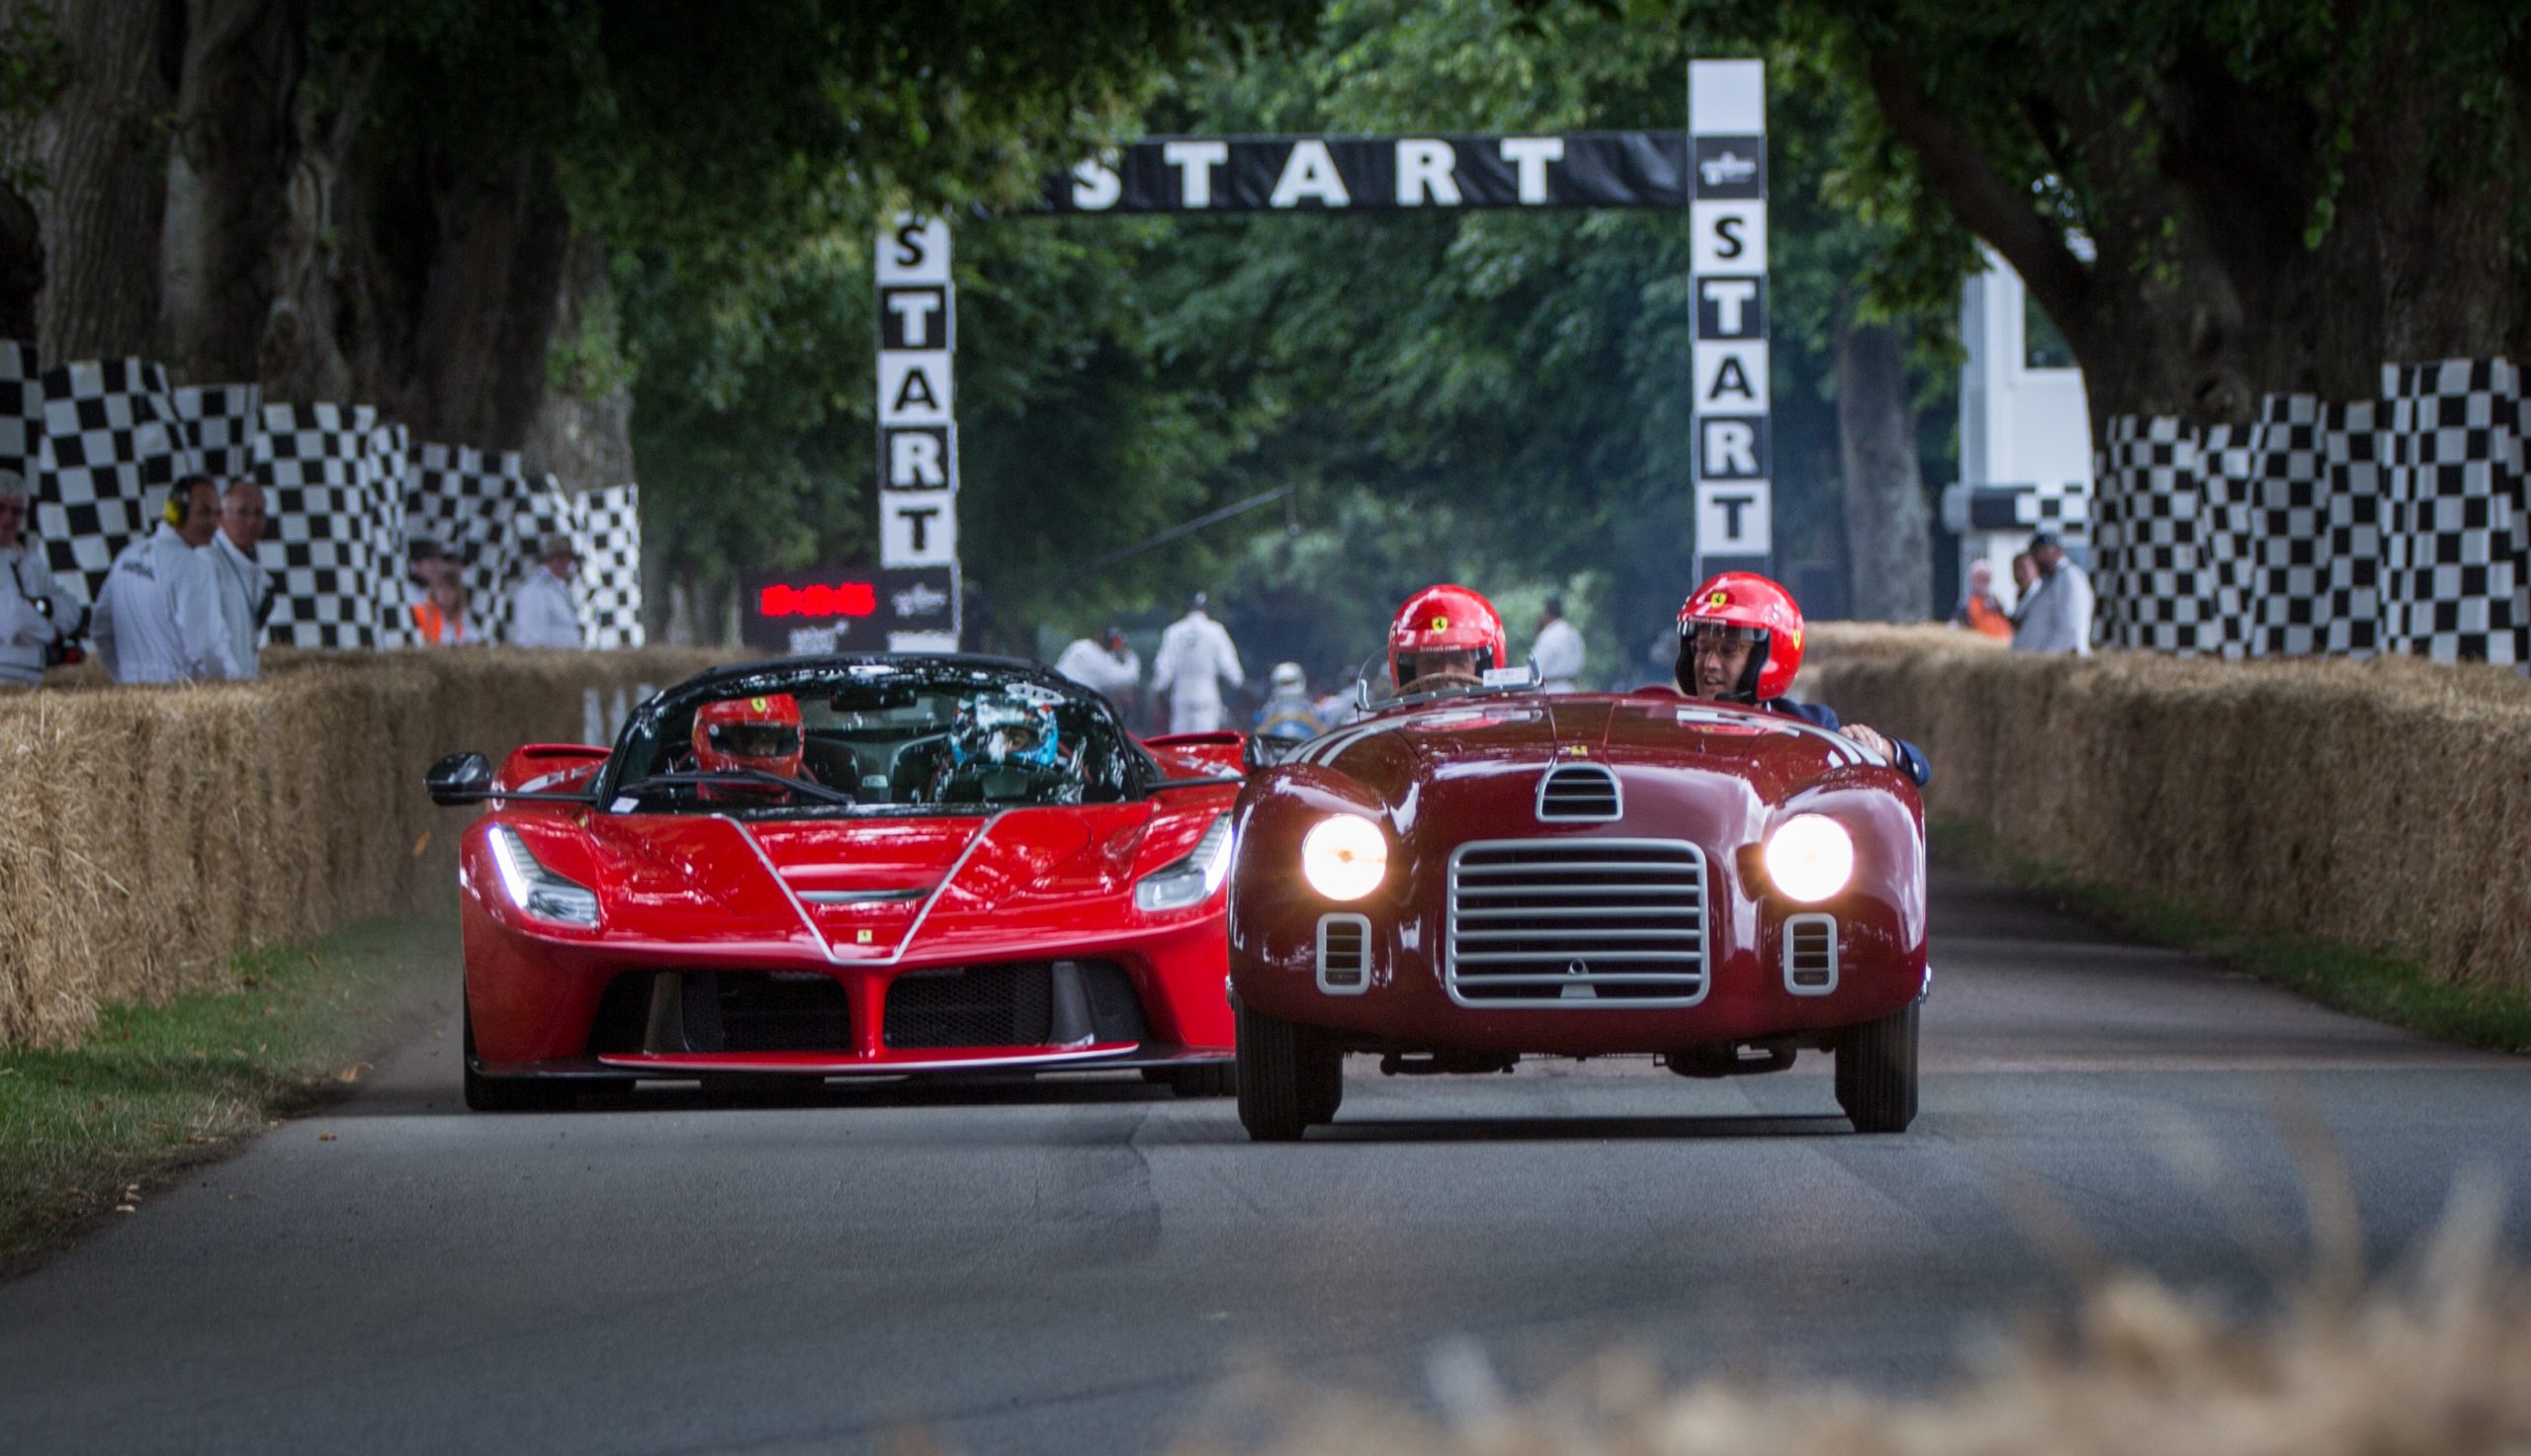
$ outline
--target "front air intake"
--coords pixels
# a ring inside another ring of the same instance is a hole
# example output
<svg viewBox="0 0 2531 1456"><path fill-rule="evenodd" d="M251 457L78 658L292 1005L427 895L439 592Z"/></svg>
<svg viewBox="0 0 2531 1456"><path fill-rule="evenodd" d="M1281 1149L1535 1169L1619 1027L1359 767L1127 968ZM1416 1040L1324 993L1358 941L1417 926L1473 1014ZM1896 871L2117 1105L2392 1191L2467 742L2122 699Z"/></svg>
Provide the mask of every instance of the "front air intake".
<svg viewBox="0 0 2531 1456"><path fill-rule="evenodd" d="M1334 913L1322 916L1317 925L1316 972L1319 990L1332 995L1359 995L1368 989L1370 925L1367 917L1359 914Z"/></svg>
<svg viewBox="0 0 2531 1456"><path fill-rule="evenodd" d="M1535 814L1540 821L1567 822L1607 821L1620 817L1621 798L1618 782L1613 770L1599 764L1559 764L1551 768L1540 778Z"/></svg>
<svg viewBox="0 0 2531 1456"><path fill-rule="evenodd" d="M1838 979L1838 926L1832 914L1815 913L1791 916L1785 923L1783 933L1783 971L1787 990L1795 995L1824 995L1836 990Z"/></svg>

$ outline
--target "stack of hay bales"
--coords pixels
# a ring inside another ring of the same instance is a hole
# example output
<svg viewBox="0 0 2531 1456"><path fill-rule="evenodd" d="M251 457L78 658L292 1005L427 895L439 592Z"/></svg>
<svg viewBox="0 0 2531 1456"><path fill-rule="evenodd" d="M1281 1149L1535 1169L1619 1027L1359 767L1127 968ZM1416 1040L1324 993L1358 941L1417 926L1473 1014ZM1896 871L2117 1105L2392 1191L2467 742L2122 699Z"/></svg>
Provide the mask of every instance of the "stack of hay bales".
<svg viewBox="0 0 2531 1456"><path fill-rule="evenodd" d="M271 652L261 681L119 690L84 676L35 692L0 696L0 800L11 807L0 849L0 1046L65 1045L90 1028L101 1001L152 1000L216 980L231 955L250 946L324 933L358 917L447 902L457 833L476 811L435 809L423 794L422 772L444 753L475 748L498 758L522 742L581 740L589 690L610 705L709 665L709 653L658 649L621 653L482 651L371 655Z"/></svg>
<svg viewBox="0 0 2531 1456"><path fill-rule="evenodd" d="M1830 623L1812 633L1801 687L1845 716L1918 741L1933 762L1928 815L1983 825L2006 853L2054 864L2083 879L2173 897L2254 929L2317 935L2361 946L2397 948L2447 981L2531 986L2531 684L2498 667L2437 665L2411 658L2223 661L2117 652L2086 659L2014 655L1971 634Z"/></svg>

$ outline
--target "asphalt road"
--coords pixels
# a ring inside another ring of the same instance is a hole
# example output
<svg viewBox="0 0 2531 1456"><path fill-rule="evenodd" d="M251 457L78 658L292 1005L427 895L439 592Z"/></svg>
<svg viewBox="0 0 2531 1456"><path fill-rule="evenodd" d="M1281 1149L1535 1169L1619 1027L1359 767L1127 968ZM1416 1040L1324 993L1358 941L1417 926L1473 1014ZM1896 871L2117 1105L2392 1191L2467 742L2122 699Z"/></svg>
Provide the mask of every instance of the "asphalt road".
<svg viewBox="0 0 2531 1456"><path fill-rule="evenodd" d="M795 1105L717 1108L671 1093L630 1109L529 1117L469 1116L457 1100L454 1033L405 1048L349 1104L281 1128L0 1293L0 1448L15 1451L806 1452L885 1448L912 1421L963 1452L1139 1453L1193 1433L1243 1435L1300 1380L1449 1407L1488 1385L1530 1392L1612 1347L1642 1351L1680 1375L1726 1370L1922 1388L2073 1299L2086 1260L2111 1259L2253 1304L2307 1263L2314 1202L2351 1192L2370 1260L2384 1266L2434 1225L2458 1169L2484 1163L2517 1192L2507 1240L2531 1250L2531 1063L2459 1052L2329 1013L2178 955L2115 944L2007 893L1950 880L1936 884L1936 992L1928 1006L1923 1116L1906 1137L1856 1138L1834 1114L1822 1058L1776 1076L1690 1083L1642 1063L1547 1064L1494 1078L1383 1079L1356 1059L1341 1123L1294 1148L1248 1145L1227 1102L1179 1102L1131 1081L916 1094L854 1089Z"/></svg>

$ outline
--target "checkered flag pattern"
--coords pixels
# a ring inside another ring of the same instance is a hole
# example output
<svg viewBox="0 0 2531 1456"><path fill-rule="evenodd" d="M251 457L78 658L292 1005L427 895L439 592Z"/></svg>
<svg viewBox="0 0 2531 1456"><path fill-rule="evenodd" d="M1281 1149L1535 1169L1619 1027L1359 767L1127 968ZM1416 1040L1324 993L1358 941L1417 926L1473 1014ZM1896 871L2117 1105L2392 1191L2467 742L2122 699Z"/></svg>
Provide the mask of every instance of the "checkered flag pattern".
<svg viewBox="0 0 2531 1456"><path fill-rule="evenodd" d="M407 539L427 538L453 553L461 562L471 615L480 630L487 632L503 617L505 591L517 563L515 544L510 539L510 524L528 491L520 456L514 452L485 452L464 447L422 442L411 449L404 517Z"/></svg>
<svg viewBox="0 0 2531 1456"><path fill-rule="evenodd" d="M179 474L206 473L225 484L228 480L250 473L253 442L261 403L261 387L254 385L216 385L178 387L173 392L176 415L181 427Z"/></svg>
<svg viewBox="0 0 2531 1456"><path fill-rule="evenodd" d="M305 647L367 648L403 641L402 551L402 430L381 424L373 407L318 404L265 406L252 450L253 470L270 485L275 534L264 541L259 557L273 579L276 599L266 639L273 643ZM392 624L386 620L392 587Z"/></svg>
<svg viewBox="0 0 2531 1456"><path fill-rule="evenodd" d="M2404 542L2384 491L2382 408L2375 400L2323 405L2321 421L2322 466L2326 504L2326 583L2324 650L2333 654L2368 658L2390 648L2384 637L2387 580L2404 559Z"/></svg>
<svg viewBox="0 0 2531 1456"><path fill-rule="evenodd" d="M598 648L640 647L646 640L642 617L641 539L638 484L627 483L588 492L575 498L574 543L582 557L576 579L583 588L590 646Z"/></svg>
<svg viewBox="0 0 2531 1456"><path fill-rule="evenodd" d="M2249 656L2308 655L2323 649L2329 567L2326 557L2329 536L2321 431L2322 405L2314 395L2286 395L2264 400L2249 456L2239 532L2227 542L2229 577L2241 585L2241 609L2227 620L2238 623Z"/></svg>
<svg viewBox="0 0 2531 1456"><path fill-rule="evenodd" d="M43 431L43 387L34 344L18 341L0 341L0 470L18 474L33 488L38 474L38 453Z"/></svg>
<svg viewBox="0 0 2531 1456"><path fill-rule="evenodd" d="M2214 624L2202 538L2204 503L2200 440L2176 418L2114 419L2099 475L2109 487L2101 495L2097 533L2097 589L2104 606L2095 636L2113 644L2181 653L2222 650L2221 624Z"/></svg>
<svg viewBox="0 0 2531 1456"><path fill-rule="evenodd" d="M2408 555L2395 575L2392 626L2408 650L2441 661L2466 660L2512 664L2526 661L2520 576L2524 546L2519 372L2503 361L2482 360L2394 368L2384 374L2395 445L2389 493L2398 504Z"/></svg>
<svg viewBox="0 0 2531 1456"><path fill-rule="evenodd" d="M41 373L43 402L33 525L56 580L92 604L117 554L149 529L152 512L178 471L180 437L173 396L164 369L135 360L76 363Z"/></svg>

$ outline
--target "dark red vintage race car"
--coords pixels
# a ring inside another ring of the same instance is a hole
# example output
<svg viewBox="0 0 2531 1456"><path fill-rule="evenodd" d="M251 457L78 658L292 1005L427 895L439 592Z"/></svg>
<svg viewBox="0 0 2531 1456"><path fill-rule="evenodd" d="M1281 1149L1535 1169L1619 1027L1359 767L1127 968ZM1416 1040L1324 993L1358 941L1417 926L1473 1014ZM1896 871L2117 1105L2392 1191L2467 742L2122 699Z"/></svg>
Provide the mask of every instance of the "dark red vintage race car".
<svg viewBox="0 0 2531 1456"><path fill-rule="evenodd" d="M1237 1023L1239 1111L1252 1138L1284 1141L1334 1117L1342 1097L1341 1057L1378 1053L1384 1071L1503 1071L1524 1055L1652 1054L1682 1075L1702 1077L1782 1070L1804 1048L1833 1054L1835 1097L1858 1131L1901 1132L1916 1112L1917 1006L1928 985L1922 809L1913 781L1853 740L1790 718L1681 697L1664 688L1623 695L1543 695L1515 688L1483 688L1404 700L1317 739L1252 779L1237 801L1230 901L1231 975Z"/></svg>
<svg viewBox="0 0 2531 1456"><path fill-rule="evenodd" d="M461 844L466 1098L478 1110L547 1105L611 1081L1136 1069L1189 1096L1229 1092L1233 1032L1225 995L1224 885L1243 741L1232 733L1136 742L1104 699L1029 663L967 656L796 659L715 670L660 693L633 714L614 747L524 746L495 774L481 754L456 754L431 770L430 791L441 804L491 803Z"/></svg>

